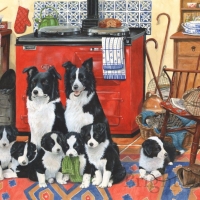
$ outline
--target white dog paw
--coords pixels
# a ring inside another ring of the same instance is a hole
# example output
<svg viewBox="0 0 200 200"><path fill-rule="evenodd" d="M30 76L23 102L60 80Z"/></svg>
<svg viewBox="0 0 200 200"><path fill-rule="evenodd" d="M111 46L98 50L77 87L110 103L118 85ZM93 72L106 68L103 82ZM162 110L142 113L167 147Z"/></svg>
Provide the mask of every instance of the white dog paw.
<svg viewBox="0 0 200 200"><path fill-rule="evenodd" d="M182 154L186 151L183 150L178 151L181 153L179 154Z"/></svg>
<svg viewBox="0 0 200 200"><path fill-rule="evenodd" d="M11 169L7 169L3 171L3 177L6 178L17 178L17 175L15 171L14 173ZM1 180L2 180L2 179L1 178Z"/></svg>
<svg viewBox="0 0 200 200"><path fill-rule="evenodd" d="M61 179L56 181L60 184L66 184L68 182L66 181L65 181Z"/></svg>
<svg viewBox="0 0 200 200"><path fill-rule="evenodd" d="M80 188L88 188L90 184L90 182L82 182L82 185L81 183Z"/></svg>
<svg viewBox="0 0 200 200"><path fill-rule="evenodd" d="M146 175L146 170L142 169L139 169L139 174L140 174L139 178L144 178Z"/></svg>
<svg viewBox="0 0 200 200"><path fill-rule="evenodd" d="M5 178L2 176L0 176L0 180L3 180Z"/></svg>
<svg viewBox="0 0 200 200"><path fill-rule="evenodd" d="M153 181L155 179L154 176L153 176L150 174L147 175L143 178L148 181Z"/></svg>
<svg viewBox="0 0 200 200"><path fill-rule="evenodd" d="M67 182L69 180L69 176L70 175L66 174L63 176L63 181Z"/></svg>
<svg viewBox="0 0 200 200"><path fill-rule="evenodd" d="M108 184L108 187L111 187L113 184L113 180L110 180Z"/></svg>
<svg viewBox="0 0 200 200"><path fill-rule="evenodd" d="M168 165L173 165L173 162L169 162Z"/></svg>
<svg viewBox="0 0 200 200"><path fill-rule="evenodd" d="M97 187L104 188L108 187L108 184L104 183L102 183Z"/></svg>
<svg viewBox="0 0 200 200"><path fill-rule="evenodd" d="M50 184L54 183L54 178L49 178L48 181Z"/></svg>
<svg viewBox="0 0 200 200"><path fill-rule="evenodd" d="M100 184L102 180L99 179L95 177L95 178L92 179L92 185L96 185L96 186Z"/></svg>
<svg viewBox="0 0 200 200"><path fill-rule="evenodd" d="M39 183L39 187L42 188L48 187L47 186L47 184L45 183Z"/></svg>

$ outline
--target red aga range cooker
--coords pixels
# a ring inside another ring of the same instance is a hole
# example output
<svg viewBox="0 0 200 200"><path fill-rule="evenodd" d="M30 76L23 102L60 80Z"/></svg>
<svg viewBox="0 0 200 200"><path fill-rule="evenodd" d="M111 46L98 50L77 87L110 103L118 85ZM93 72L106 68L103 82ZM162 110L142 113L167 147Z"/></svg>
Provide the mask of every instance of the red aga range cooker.
<svg viewBox="0 0 200 200"><path fill-rule="evenodd" d="M93 58L94 72L97 85L96 89L101 103L110 125L111 133L115 136L129 137L138 132L138 127L135 121L136 116L141 112L141 109L144 98L144 89L145 85L144 76L145 73L144 60L145 29L130 28L130 32L124 36L125 48L126 80L104 80L102 69L102 57L101 42L102 36L95 35L95 36L79 34L71 35L40 35L31 34L19 37L16 41L16 121L16 126L20 132L29 132L29 127L27 118L26 99L26 87L27 89L26 74L22 73L23 69L30 66L36 66L41 72L46 64L55 66L57 70L61 75L62 79L59 83L60 94L63 105L65 105L66 101L64 83L64 77L65 69L61 66L65 61L70 61L79 67L87 59L91 57Z"/></svg>

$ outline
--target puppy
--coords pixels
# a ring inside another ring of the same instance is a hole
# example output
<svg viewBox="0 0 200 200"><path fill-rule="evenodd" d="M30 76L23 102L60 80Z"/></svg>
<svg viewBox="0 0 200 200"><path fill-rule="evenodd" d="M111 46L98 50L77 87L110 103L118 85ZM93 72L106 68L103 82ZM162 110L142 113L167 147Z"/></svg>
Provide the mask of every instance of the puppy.
<svg viewBox="0 0 200 200"><path fill-rule="evenodd" d="M27 91L27 98L28 120L29 124L31 133L31 142L35 144L39 150L41 143L41 139L44 134L51 131L59 131L64 133L68 131L67 130L65 124L64 113L64 109L61 102L58 87L58 79L61 79L61 77L54 67L50 67L46 72L38 72L36 67L32 66L23 70L23 72L28 74L27 80L28 84Z"/></svg>
<svg viewBox="0 0 200 200"><path fill-rule="evenodd" d="M139 167L140 178L142 178L148 181L151 181L165 173L165 169L168 164L171 165L174 160L176 156L180 154L180 152L177 152L175 147L172 143L166 142L162 142L158 137L154 136L150 137L142 143L142 147L140 152Z"/></svg>
<svg viewBox="0 0 200 200"><path fill-rule="evenodd" d="M70 132L64 136L65 148L65 155L71 157L78 157L80 163L79 172L82 177L86 164L86 158L84 146L82 138L80 134L75 132ZM67 180L69 179L69 175L67 174L65 174L65 180Z"/></svg>
<svg viewBox="0 0 200 200"><path fill-rule="evenodd" d="M82 127L89 124L96 123L104 123L106 126L106 130L107 138L113 145L115 149L119 152L117 145L113 143L110 132L108 121L105 115L102 107L96 92L96 87L95 78L93 72L93 62L92 57L84 62L80 68L78 68L69 61L63 64L63 66L66 70L65 77L65 89L67 100L66 104L67 106L65 112L65 119L67 128L69 132L76 132L80 133Z"/></svg>
<svg viewBox="0 0 200 200"><path fill-rule="evenodd" d="M21 178L28 178L31 165L32 161L36 158L37 154L37 152L36 145L30 142L21 142L15 141L11 148L11 156L12 160L9 166L9 169L5 170L4 171L4 177L7 178L12 178L16 177Z"/></svg>
<svg viewBox="0 0 200 200"><path fill-rule="evenodd" d="M99 186L100 188L111 187L113 184L121 182L125 177L126 175L126 171L124 167L122 165L120 161L119 156L116 150L115 150L107 137L107 135L106 131L107 131L105 123L96 123L98 124L93 124L85 126L81 129L81 134L83 138L84 142L85 149L87 157L87 161L86 166L84 172L83 179L82 183L80 187L85 188L89 187L92 168L93 166L95 170L94 169L95 176L92 180L92 184L95 185Z"/></svg>
<svg viewBox="0 0 200 200"><path fill-rule="evenodd" d="M14 126L10 125L1 125L0 128L0 180L2 180L4 179L3 172L4 169L8 168L9 165L11 161L11 155L10 151L13 144L16 141L16 137L18 133L18 131Z"/></svg>
<svg viewBox="0 0 200 200"><path fill-rule="evenodd" d="M30 170L29 179L33 181L38 181L39 183L39 187L47 187L46 180L50 183L54 183L54 178L56 178L56 181L61 184L66 184L66 181L64 180L63 175L61 172L61 162L64 156L63 145L64 136L61 132L57 132L53 131L53 132L46 133L42 138L41 143L41 148L38 153L37 156L33 162Z"/></svg>

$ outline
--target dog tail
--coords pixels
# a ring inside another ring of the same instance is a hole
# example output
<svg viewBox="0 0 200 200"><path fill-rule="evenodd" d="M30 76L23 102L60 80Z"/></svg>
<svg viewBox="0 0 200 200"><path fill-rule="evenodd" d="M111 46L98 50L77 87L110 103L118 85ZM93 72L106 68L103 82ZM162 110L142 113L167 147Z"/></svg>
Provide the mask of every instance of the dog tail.
<svg viewBox="0 0 200 200"><path fill-rule="evenodd" d="M117 168L119 169L115 172L117 173L112 173L114 174L112 178L113 182L113 184L115 184L121 182L126 176L126 170L122 165L121 168Z"/></svg>

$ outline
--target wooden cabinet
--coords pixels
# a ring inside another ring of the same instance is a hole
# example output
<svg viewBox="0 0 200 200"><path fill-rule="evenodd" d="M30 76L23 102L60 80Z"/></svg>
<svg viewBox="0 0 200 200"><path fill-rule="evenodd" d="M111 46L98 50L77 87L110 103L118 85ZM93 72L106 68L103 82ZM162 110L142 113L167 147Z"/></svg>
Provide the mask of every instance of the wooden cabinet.
<svg viewBox="0 0 200 200"><path fill-rule="evenodd" d="M174 40L174 68L183 68L195 69L197 61L198 56L200 53L200 36L193 36L184 34L181 32L175 32L170 38Z"/></svg>
<svg viewBox="0 0 200 200"><path fill-rule="evenodd" d="M178 27L178 31L182 31L183 29L182 25L181 24L185 22L193 20L197 17L199 17L200 19L200 1L198 0L180 0L180 22ZM188 7L187 3L189 2L196 3L197 3L197 7L193 8Z"/></svg>

